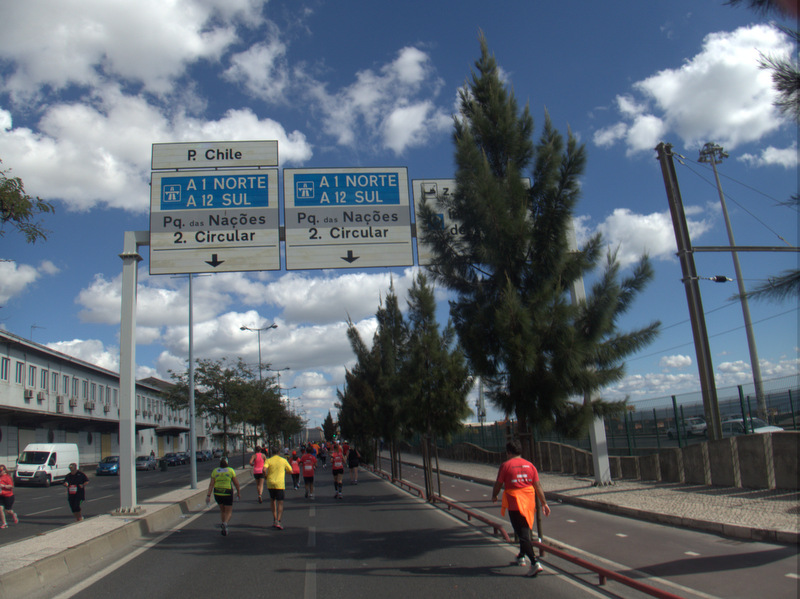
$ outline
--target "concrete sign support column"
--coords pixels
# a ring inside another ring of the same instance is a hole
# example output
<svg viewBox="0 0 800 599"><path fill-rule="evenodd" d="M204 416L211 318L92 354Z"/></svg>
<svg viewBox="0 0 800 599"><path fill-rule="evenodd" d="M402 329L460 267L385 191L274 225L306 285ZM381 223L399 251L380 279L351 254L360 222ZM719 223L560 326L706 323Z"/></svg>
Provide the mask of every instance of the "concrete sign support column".
<svg viewBox="0 0 800 599"><path fill-rule="evenodd" d="M134 508L137 504L135 458L136 429L135 424L135 338L136 316L136 296L138 277L138 263L142 258L139 253L139 246L149 245L149 231L126 231L124 235L124 248L120 257L123 261L121 297L120 364L119 442L120 452L120 510Z"/></svg>

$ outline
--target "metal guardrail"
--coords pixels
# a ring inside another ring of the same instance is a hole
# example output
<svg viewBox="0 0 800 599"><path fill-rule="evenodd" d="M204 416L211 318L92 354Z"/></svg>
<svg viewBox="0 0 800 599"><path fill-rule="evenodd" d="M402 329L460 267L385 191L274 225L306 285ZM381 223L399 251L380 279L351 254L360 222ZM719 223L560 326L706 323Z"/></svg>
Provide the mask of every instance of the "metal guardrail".
<svg viewBox="0 0 800 599"><path fill-rule="evenodd" d="M639 591L647 595L661 599L682 599L681 596L659 589L608 569L594 564L588 561L547 544L534 540L533 545L539 548L541 556L549 553L593 572L598 575L599 585L604 586L609 579ZM512 539L502 524L499 524L491 519L459 505L455 502L433 493L431 501L434 505L438 502L446 505L449 510L456 510L466 515L468 521L477 520L494 529L495 535L500 534L506 542L513 543ZM425 490L402 479L393 479L390 474L384 471L370 466L372 472L399 486L414 492L422 499L425 495Z"/></svg>

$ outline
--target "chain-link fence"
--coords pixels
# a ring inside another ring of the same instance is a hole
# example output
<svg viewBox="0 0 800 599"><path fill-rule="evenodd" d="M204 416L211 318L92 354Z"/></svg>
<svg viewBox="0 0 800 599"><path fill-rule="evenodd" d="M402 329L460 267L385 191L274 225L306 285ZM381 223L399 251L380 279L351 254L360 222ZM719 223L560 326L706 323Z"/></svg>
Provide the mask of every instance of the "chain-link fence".
<svg viewBox="0 0 800 599"><path fill-rule="evenodd" d="M629 403L629 410L624 417L608 418L605 424L608 447L610 455L646 455L668 447L681 447L706 440L706 424L701 392L661 397ZM760 406L752 383L716 389L722 422L741 420L748 429L740 431L730 425L723 427L723 434L749 434L762 423L797 432L800 419L800 374L764 381L762 385L764 400ZM446 443L440 439L440 446L463 443L473 444L489 451L503 451L510 433L510 424L505 422L466 426ZM560 442L587 450L591 449L589 437L582 439L569 439L553 433L545 434L534 431L535 440Z"/></svg>

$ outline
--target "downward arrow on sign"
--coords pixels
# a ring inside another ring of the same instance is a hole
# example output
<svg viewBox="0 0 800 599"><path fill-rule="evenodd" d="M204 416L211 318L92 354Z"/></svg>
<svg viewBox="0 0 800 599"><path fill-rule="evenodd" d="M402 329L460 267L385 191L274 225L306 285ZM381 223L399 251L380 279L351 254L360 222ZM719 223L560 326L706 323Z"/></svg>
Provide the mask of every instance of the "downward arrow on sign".
<svg viewBox="0 0 800 599"><path fill-rule="evenodd" d="M223 260L218 260L218 255L216 254L212 254L212 260L208 261L205 262L213 267L217 267L225 261Z"/></svg>
<svg viewBox="0 0 800 599"><path fill-rule="evenodd" d="M352 250L348 250L347 255L346 257L342 257L340 258L350 263L352 263L360 258L359 256L354 256Z"/></svg>

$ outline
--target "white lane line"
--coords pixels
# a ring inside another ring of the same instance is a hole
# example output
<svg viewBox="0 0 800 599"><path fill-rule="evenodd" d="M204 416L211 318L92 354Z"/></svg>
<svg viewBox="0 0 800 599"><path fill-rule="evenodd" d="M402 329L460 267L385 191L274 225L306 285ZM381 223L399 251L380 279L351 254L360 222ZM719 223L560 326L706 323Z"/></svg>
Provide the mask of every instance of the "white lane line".
<svg viewBox="0 0 800 599"><path fill-rule="evenodd" d="M789 578L797 580L800 579L800 575L799 577L797 573L787 573L785 576Z"/></svg>
<svg viewBox="0 0 800 599"><path fill-rule="evenodd" d="M304 586L304 599L316 599L316 564L313 562L309 562L306 566L306 570Z"/></svg>
<svg viewBox="0 0 800 599"><path fill-rule="evenodd" d="M569 523L577 523L577 521L572 519L567 519L566 521Z"/></svg>
<svg viewBox="0 0 800 599"><path fill-rule="evenodd" d="M691 551L687 551L686 550L685 555L695 557L700 555L699 553Z"/></svg>
<svg viewBox="0 0 800 599"><path fill-rule="evenodd" d="M27 517L33 516L50 512L55 511L65 511L65 508L61 507L56 507L58 508L53 508L41 511L25 513L24 516Z"/></svg>
<svg viewBox="0 0 800 599"><path fill-rule="evenodd" d="M308 533L308 547L311 548L315 547L316 541L316 526L309 526Z"/></svg>
<svg viewBox="0 0 800 599"><path fill-rule="evenodd" d="M189 524L210 510L212 506L208 506L196 514L180 522L174 527L155 538L147 542L141 547L133 551L124 557L96 573L79 582L74 586L60 594L56 595L51 599L69 599L124 565L159 543L166 538Z"/></svg>
<svg viewBox="0 0 800 599"><path fill-rule="evenodd" d="M616 533L615 537L616 536L622 538L627 538L628 536L627 534L621 533Z"/></svg>

